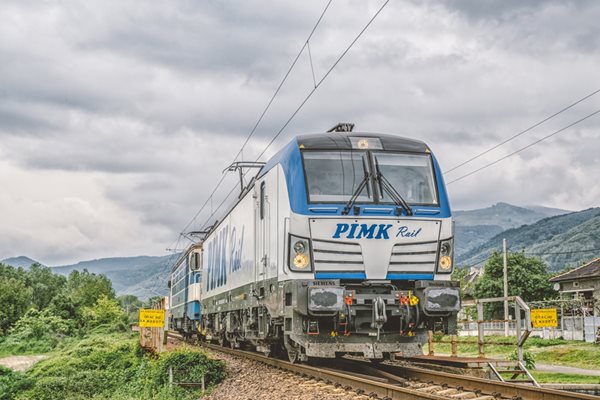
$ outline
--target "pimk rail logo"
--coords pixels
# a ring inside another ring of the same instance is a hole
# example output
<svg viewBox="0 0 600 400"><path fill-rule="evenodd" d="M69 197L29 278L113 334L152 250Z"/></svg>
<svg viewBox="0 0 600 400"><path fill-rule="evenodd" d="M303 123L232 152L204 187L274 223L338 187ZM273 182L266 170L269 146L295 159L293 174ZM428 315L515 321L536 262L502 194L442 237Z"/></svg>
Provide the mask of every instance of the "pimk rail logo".
<svg viewBox="0 0 600 400"><path fill-rule="evenodd" d="M244 241L244 227L243 225L238 239L236 232L236 228L234 226L230 235L229 225L227 225L208 243L207 250L207 290L211 290L219 287L225 285L230 274L240 270L242 267L242 257Z"/></svg>
<svg viewBox="0 0 600 400"><path fill-rule="evenodd" d="M414 229L407 226L402 226L398 227L397 231L390 233L390 229L394 226L391 224L359 224L355 223L351 224L342 223L338 223L335 232L332 237L334 239L338 239L342 238L349 239L373 239L378 240L390 238L390 234L395 235L395 237L416 238L421 232L423 228Z"/></svg>

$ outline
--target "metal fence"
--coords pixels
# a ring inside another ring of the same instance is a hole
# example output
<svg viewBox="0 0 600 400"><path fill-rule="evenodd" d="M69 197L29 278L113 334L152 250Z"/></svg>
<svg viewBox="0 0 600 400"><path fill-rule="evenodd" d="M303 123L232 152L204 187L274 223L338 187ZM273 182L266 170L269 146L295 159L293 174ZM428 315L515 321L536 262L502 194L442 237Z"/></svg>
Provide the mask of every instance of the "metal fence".
<svg viewBox="0 0 600 400"><path fill-rule="evenodd" d="M544 308L556 308L558 316L558 326L554 328L534 328L529 336L550 339L559 339L583 341L592 343L597 342L600 328L600 302L587 299L560 299L547 301L531 302L527 304L533 309ZM479 331L474 308L475 304L466 304L460 314L459 336L477 336ZM486 334L501 336L505 335L505 322L481 322ZM508 323L508 335L516 336L518 330L516 321L511 319ZM524 321L521 321L520 329L525 329Z"/></svg>

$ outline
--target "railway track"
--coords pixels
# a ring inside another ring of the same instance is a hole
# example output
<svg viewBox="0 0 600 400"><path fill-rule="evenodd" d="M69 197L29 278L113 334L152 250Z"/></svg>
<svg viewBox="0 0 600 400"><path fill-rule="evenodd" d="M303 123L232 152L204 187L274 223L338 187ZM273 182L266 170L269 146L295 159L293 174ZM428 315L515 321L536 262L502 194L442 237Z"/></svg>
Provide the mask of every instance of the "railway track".
<svg viewBox="0 0 600 400"><path fill-rule="evenodd" d="M332 362L324 362L318 366L292 363L253 352L219 346L214 344L200 343L201 346L216 351L250 359L306 377L330 383L375 398L383 399L430 400L505 400L596 400L600 399L596 396L503 382L412 367L383 364L374 364L370 362L350 359L337 359ZM182 340L181 336L170 332L169 336Z"/></svg>

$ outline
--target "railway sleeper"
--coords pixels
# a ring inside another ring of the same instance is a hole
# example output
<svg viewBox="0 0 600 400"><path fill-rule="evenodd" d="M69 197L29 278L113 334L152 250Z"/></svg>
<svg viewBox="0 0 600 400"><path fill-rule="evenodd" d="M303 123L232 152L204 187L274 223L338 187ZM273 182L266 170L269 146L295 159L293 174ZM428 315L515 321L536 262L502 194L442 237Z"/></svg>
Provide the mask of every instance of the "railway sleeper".
<svg viewBox="0 0 600 400"><path fill-rule="evenodd" d="M479 396L473 392L464 392L453 395L448 396L452 399L466 400L475 399Z"/></svg>
<svg viewBox="0 0 600 400"><path fill-rule="evenodd" d="M439 391L443 390L442 386L436 385L431 385L429 386L417 389L419 392L432 393L436 393Z"/></svg>

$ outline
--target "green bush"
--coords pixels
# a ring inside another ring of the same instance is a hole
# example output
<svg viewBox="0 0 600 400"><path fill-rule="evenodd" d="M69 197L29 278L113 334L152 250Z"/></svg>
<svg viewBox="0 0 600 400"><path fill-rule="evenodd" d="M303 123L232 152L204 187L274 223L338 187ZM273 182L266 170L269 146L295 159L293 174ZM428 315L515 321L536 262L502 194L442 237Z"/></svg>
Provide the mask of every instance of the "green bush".
<svg viewBox="0 0 600 400"><path fill-rule="evenodd" d="M175 382L188 382L197 383L201 382L201 377L204 376L207 387L215 384L221 381L225 376L225 370L223 361L210 359L204 352L187 350L179 350L172 352L163 354L160 358L158 364L160 375L160 383L163 384L167 383L167 378L169 373L169 369L172 368Z"/></svg>
<svg viewBox="0 0 600 400"><path fill-rule="evenodd" d="M101 295L97 300L95 304L91 307L85 307L83 310L83 317L86 324L89 328L94 328L102 325L106 325L109 327L115 327L117 331L122 330L122 327L125 327L127 323L127 316L119 304L117 300L110 298L105 295Z"/></svg>
<svg viewBox="0 0 600 400"><path fill-rule="evenodd" d="M27 385L27 378L26 380L23 373L15 372L10 369L0 366L0 400L9 400L13 399L16 394L20 391L26 389Z"/></svg>
<svg viewBox="0 0 600 400"><path fill-rule="evenodd" d="M23 386L18 395L5 398L20 400L28 399L45 400L56 399L75 400L92 398L97 399L139 399L190 400L199 398L199 391L195 389L187 389L168 384L169 368L173 368L175 372L175 381L200 382L200 376L204 375L207 386L215 385L225 377L224 362L217 360L212 360L203 352L191 350L183 350L161 354L156 360L144 354L135 338L130 334L113 334L109 336L96 334L72 344L50 359L40 362L24 374L29 386Z"/></svg>
<svg viewBox="0 0 600 400"><path fill-rule="evenodd" d="M55 348L59 342L74 330L72 321L68 321L54 315L48 310L39 311L35 309L30 309L25 314L9 331L9 335L0 343L0 352L13 354L36 353L43 353L48 352Z"/></svg>
<svg viewBox="0 0 600 400"><path fill-rule="evenodd" d="M527 351L523 351L523 362L526 368L530 370L534 370L536 368L536 364L535 358L533 354ZM510 360L515 360L515 361L519 359L517 350L515 350L509 357Z"/></svg>

